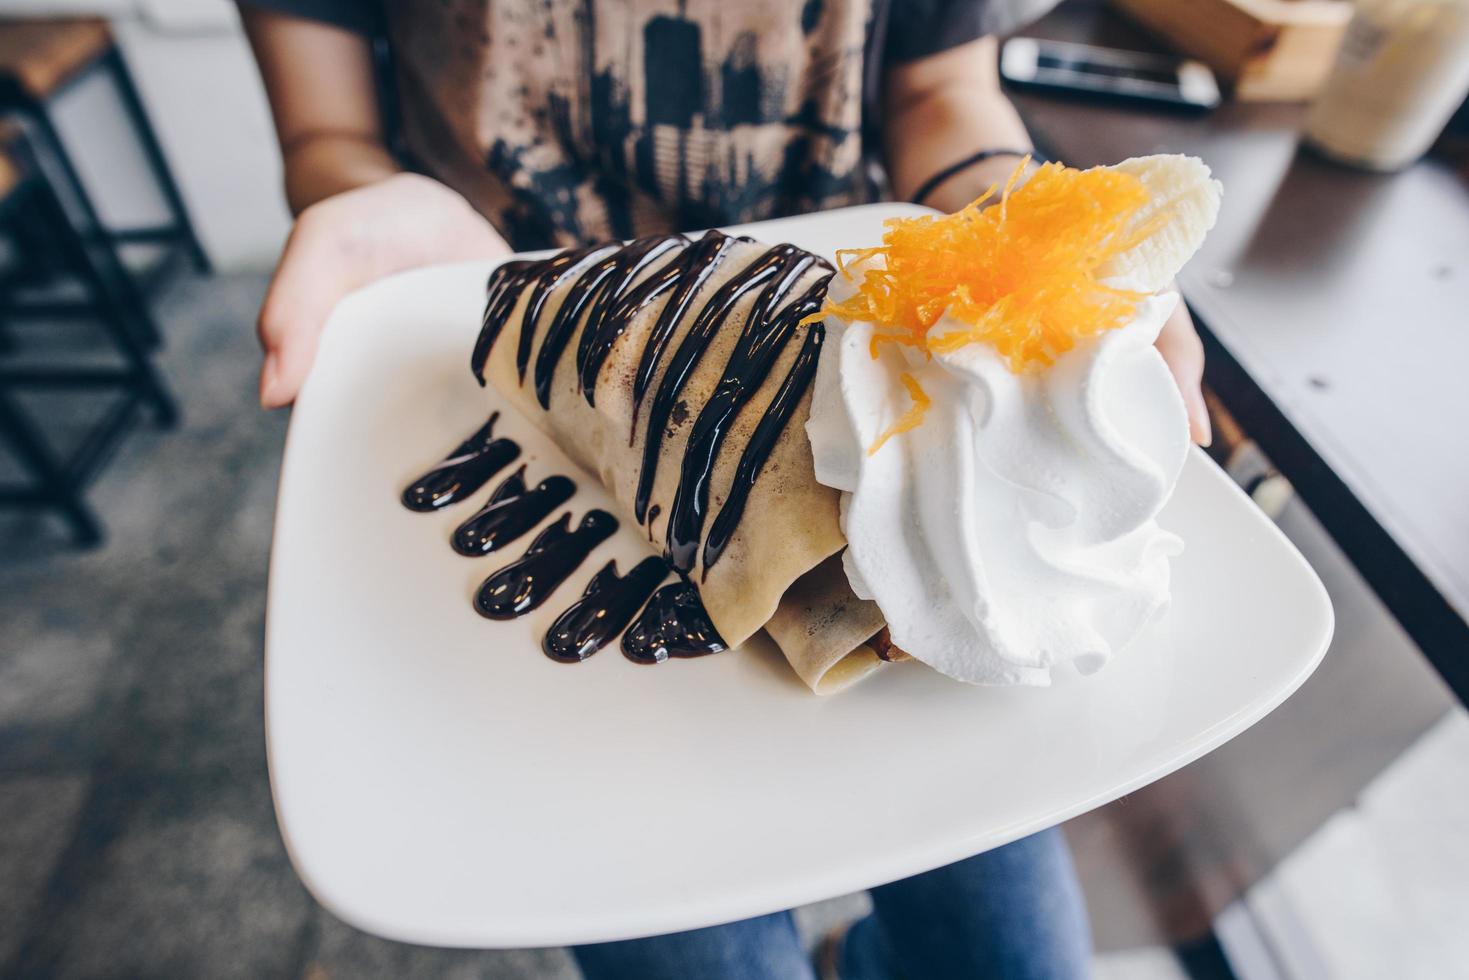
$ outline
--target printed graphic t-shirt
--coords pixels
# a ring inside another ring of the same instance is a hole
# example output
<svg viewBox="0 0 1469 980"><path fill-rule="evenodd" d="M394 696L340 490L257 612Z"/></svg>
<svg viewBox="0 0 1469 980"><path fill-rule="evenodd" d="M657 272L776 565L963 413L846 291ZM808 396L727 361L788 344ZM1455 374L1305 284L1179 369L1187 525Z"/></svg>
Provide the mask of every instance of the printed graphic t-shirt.
<svg viewBox="0 0 1469 980"><path fill-rule="evenodd" d="M380 5L349 0L248 0L253 3L385 38L391 53L396 121L406 150L417 166L461 192L520 250L715 226L832 208L870 200L875 192L863 158L863 122L870 128L883 65L913 60L984 35L1006 31L1043 11L1053 0L595 0L384 0Z"/></svg>

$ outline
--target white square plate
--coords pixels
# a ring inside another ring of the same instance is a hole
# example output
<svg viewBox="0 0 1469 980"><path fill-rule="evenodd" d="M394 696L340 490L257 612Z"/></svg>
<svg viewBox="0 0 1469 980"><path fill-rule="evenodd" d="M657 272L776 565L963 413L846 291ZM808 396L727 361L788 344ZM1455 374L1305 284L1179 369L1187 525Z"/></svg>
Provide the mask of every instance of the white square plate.
<svg viewBox="0 0 1469 980"><path fill-rule="evenodd" d="M580 665L555 664L538 650L544 628L609 557L626 569L650 550L635 528L625 525L536 613L510 623L487 622L470 608L473 589L505 559L465 559L449 549L449 533L489 492L429 515L408 512L397 499L404 486L480 425L498 401L472 381L467 360L479 323L487 265L432 268L384 280L347 298L334 313L290 424L270 575L266 686L270 769L280 825L296 869L315 896L342 919L379 935L432 945L498 947L583 943L687 929L790 907L910 875L992 848L1100 805L1179 768L1252 725L1296 689L1320 661L1332 631L1332 612L1319 580L1288 541L1202 453L1194 453L1160 522L1185 538L1169 613L1102 672L1045 689L979 689L958 685L914 663L890 668L851 691L826 700L811 695L766 640L713 657L646 667L628 662L613 645ZM739 228L766 242L790 241L818 253L878 242L883 218L913 210L887 204ZM511 411L502 430L522 444L531 482L557 471L578 480L573 511L612 506L600 488Z"/></svg>

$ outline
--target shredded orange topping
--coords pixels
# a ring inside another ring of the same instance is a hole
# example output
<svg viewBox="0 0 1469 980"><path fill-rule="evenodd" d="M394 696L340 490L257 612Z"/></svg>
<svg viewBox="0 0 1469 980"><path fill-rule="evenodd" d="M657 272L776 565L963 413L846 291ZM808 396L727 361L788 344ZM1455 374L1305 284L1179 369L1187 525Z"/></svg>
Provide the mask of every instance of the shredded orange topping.
<svg viewBox="0 0 1469 980"><path fill-rule="evenodd" d="M913 405L868 448L867 455L872 456L893 436L911 430L920 424L931 403L930 399L910 373L905 372L899 377L913 401Z"/></svg>
<svg viewBox="0 0 1469 980"><path fill-rule="evenodd" d="M1137 176L1108 169L1079 170L1052 163L1038 168L1022 186L1015 187L1029 162L1028 157L1011 175L993 207L982 207L1000 190L996 185L957 214L888 220L881 247L840 250L836 257L840 273L856 282L856 266L880 255L883 261L861 269L857 292L844 302L827 301L820 314L876 324L870 350L876 359L880 344L895 343L933 353L947 353L978 341L991 345L1017 374L1043 370L1082 339L1122 325L1132 318L1142 294L1105 285L1096 276L1102 265L1154 233L1166 219L1161 216L1133 228L1135 216L1150 195ZM902 377L915 405L868 450L874 453L889 437L918 425L930 401L910 374ZM929 329L947 313L958 327L930 337Z"/></svg>
<svg viewBox="0 0 1469 980"><path fill-rule="evenodd" d="M884 262L861 270L857 293L840 303L829 300L821 312L849 321L868 321L880 326L872 344L899 343L934 353L948 352L978 341L992 345L1017 373L1041 370L1084 338L1124 324L1132 317L1142 294L1105 285L1097 280L1097 269L1157 231L1163 216L1129 231L1137 211L1148 202L1148 192L1137 176L1104 168L1079 170L1052 163L1039 167L1023 185L1015 187L1027 164L1023 163L1010 177L996 205L983 208L999 189L995 186L956 214L888 220L881 247L838 251L838 270L854 280L854 266L878 255ZM930 338L928 331L946 312L965 327Z"/></svg>

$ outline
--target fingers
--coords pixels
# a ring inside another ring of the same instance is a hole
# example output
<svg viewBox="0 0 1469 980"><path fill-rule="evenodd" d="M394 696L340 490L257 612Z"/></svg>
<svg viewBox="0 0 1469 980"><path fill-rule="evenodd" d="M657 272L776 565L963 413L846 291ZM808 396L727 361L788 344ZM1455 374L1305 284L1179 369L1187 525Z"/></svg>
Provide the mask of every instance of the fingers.
<svg viewBox="0 0 1469 980"><path fill-rule="evenodd" d="M388 274L429 264L500 256L510 251L504 240L460 195L428 178L410 174L401 174L339 194L311 206L302 213L290 236L264 302L257 327L264 354L260 383L260 401L265 408L282 407L295 399L311 367L325 321L338 302L350 292Z"/></svg>
<svg viewBox="0 0 1469 980"><path fill-rule="evenodd" d="M314 359L322 326L336 303L357 284L344 266L338 250L317 225L304 216L290 236L264 301L256 328L264 354L258 395L263 408L276 408L289 404L296 398Z"/></svg>
<svg viewBox="0 0 1469 980"><path fill-rule="evenodd" d="M1199 446L1208 446L1213 439L1207 410L1202 391L1202 380L1204 364L1204 350L1186 306L1180 303L1163 327L1155 344L1169 368L1183 398L1188 417L1191 437Z"/></svg>

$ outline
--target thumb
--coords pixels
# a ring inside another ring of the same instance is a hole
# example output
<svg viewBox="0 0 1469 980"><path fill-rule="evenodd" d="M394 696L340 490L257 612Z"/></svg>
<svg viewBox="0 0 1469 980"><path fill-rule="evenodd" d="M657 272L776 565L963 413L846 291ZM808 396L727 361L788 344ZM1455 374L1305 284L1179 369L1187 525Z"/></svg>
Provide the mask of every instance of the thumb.
<svg viewBox="0 0 1469 980"><path fill-rule="evenodd" d="M1184 400L1189 423L1190 435L1193 441L1201 447L1209 447L1212 442L1212 434L1207 405L1202 391L1201 378L1192 371L1181 374L1174 368L1174 376Z"/></svg>
<svg viewBox="0 0 1469 980"><path fill-rule="evenodd" d="M1194 336L1184 340L1170 343L1160 342L1158 346L1182 396L1187 414L1191 439L1200 446L1207 447L1213 441L1207 406L1202 391L1203 357L1202 348Z"/></svg>
<svg viewBox="0 0 1469 980"><path fill-rule="evenodd" d="M323 248L308 235L293 234L289 240L263 302L258 323L258 333L264 356L260 379L259 396L262 408L276 408L290 404L297 396L315 358L321 331L328 316L341 298L361 284L361 279L335 250Z"/></svg>
<svg viewBox="0 0 1469 980"><path fill-rule="evenodd" d="M1209 446L1212 438L1208 412L1202 391L1205 355L1203 346L1187 308L1180 302L1165 323L1156 341L1156 345L1175 381L1185 405L1192 440L1200 446Z"/></svg>

